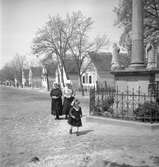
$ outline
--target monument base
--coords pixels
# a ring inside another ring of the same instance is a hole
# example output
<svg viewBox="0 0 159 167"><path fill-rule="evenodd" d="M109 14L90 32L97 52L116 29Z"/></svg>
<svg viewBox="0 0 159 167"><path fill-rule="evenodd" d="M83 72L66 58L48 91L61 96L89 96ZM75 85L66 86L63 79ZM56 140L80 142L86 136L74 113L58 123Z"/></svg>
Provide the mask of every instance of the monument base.
<svg viewBox="0 0 159 167"><path fill-rule="evenodd" d="M133 63L135 64L131 63L131 65L129 67L130 70L136 70L140 69L138 70L142 69L140 70L145 69L145 67L146 67L144 63Z"/></svg>
<svg viewBox="0 0 159 167"><path fill-rule="evenodd" d="M140 93L144 94L148 94L148 88L149 84L155 81L156 75L158 72L159 74L159 69L155 69L150 71L151 70L143 69L138 69L134 70L130 69L126 69L124 70L120 70L112 71L111 73L114 75L115 79L115 84L118 88L118 91L121 92L126 92L127 90L136 92L139 91L139 86L140 88Z"/></svg>

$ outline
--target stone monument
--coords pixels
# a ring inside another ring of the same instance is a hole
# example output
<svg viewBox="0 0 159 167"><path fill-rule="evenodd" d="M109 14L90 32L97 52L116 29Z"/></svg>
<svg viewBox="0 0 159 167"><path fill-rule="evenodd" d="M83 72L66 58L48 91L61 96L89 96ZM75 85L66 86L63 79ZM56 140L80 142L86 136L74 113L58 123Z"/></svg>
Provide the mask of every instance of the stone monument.
<svg viewBox="0 0 159 167"><path fill-rule="evenodd" d="M112 71L117 70L121 69L120 68L119 59L119 55L120 49L115 42L113 45L112 61L111 64L111 69Z"/></svg>
<svg viewBox="0 0 159 167"><path fill-rule="evenodd" d="M145 52L146 51L147 65L147 69L153 69L157 67L156 65L155 58L155 54L154 45L153 47L152 43L148 43L146 46Z"/></svg>
<svg viewBox="0 0 159 167"><path fill-rule="evenodd" d="M118 90L123 92L127 91L127 87L129 87L130 90L138 91L139 86L140 88L141 93L148 94L148 88L149 84L155 81L155 74L159 72L156 68L149 70L146 68L145 61L144 50L143 35L144 31L143 24L143 0L132 0L133 5L132 6L132 49L131 62L128 68L123 70L118 70L112 71L112 74L114 74L115 82L116 86L118 86Z"/></svg>

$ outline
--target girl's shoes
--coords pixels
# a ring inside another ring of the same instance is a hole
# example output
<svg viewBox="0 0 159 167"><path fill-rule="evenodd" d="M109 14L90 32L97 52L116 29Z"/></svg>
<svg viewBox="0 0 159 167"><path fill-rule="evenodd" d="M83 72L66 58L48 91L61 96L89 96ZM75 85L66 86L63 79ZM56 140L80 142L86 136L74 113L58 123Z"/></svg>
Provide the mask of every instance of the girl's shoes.
<svg viewBox="0 0 159 167"><path fill-rule="evenodd" d="M72 129L70 129L69 132L69 134L72 134ZM79 132L77 130L76 135L77 136L79 136Z"/></svg>
<svg viewBox="0 0 159 167"><path fill-rule="evenodd" d="M69 133L72 134L72 129L71 130L70 128Z"/></svg>

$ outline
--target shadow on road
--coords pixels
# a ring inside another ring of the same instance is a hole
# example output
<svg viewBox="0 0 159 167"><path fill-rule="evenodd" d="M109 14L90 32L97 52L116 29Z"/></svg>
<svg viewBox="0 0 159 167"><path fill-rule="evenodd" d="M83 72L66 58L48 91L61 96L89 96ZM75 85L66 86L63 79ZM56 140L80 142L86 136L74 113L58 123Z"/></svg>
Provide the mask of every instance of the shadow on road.
<svg viewBox="0 0 159 167"><path fill-rule="evenodd" d="M79 131L79 136L89 134L87 133L91 132L95 130L82 130L84 131Z"/></svg>

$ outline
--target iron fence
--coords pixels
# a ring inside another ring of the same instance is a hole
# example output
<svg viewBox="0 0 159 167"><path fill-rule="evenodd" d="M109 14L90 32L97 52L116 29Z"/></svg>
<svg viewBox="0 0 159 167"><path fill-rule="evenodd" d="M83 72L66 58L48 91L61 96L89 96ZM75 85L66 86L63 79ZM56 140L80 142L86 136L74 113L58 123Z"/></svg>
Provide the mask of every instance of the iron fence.
<svg viewBox="0 0 159 167"><path fill-rule="evenodd" d="M140 87L139 86L137 91L133 90L135 89L129 90L128 86L126 92L120 92L117 87L116 89L108 86L102 86L102 87L98 85L98 87L90 89L90 113L91 115L95 115L113 118L115 118L127 120L131 120L138 121L149 122L153 123L154 122L159 122L159 84L157 83L151 83L149 86L149 93L147 94L143 94Z"/></svg>

